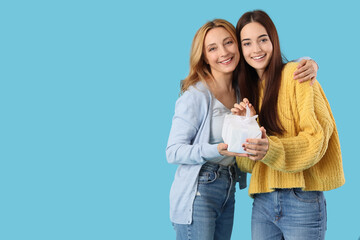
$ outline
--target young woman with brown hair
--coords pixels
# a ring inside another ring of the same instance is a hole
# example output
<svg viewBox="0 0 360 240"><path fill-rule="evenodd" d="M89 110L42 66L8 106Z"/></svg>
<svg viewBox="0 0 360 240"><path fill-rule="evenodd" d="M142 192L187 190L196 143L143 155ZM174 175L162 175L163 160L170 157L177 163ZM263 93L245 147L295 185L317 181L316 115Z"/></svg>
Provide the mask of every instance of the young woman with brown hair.
<svg viewBox="0 0 360 240"><path fill-rule="evenodd" d="M302 84L292 80L293 73L297 68L297 63L283 63L277 31L270 17L263 11L246 12L239 20L236 29L241 56L239 67L239 83L241 96L246 98L241 104L237 104L231 111L236 114L240 114L247 103L252 109L254 114L258 111L259 121L263 134L262 139L248 139L243 148L249 153L248 157L237 157L237 164L241 170L252 173L249 188L249 193L254 199L252 214L252 238L256 240L271 239L324 239L327 219L325 198L323 192L340 187L345 183L344 177L339 139L334 119L329 104L319 83L315 82L313 86Z"/></svg>

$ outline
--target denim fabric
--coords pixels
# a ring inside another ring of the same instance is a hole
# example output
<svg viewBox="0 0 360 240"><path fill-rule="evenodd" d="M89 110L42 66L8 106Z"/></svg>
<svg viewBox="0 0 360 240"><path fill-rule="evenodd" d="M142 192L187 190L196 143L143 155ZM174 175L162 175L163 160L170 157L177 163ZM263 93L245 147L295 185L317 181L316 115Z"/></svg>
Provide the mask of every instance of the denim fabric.
<svg viewBox="0 0 360 240"><path fill-rule="evenodd" d="M325 235L327 219L326 206L326 201L323 192L317 191L303 191L298 188L292 189L279 189L270 193L255 194L254 199L252 213L252 240L275 240L279 239L292 240L310 240L324 239Z"/></svg>
<svg viewBox="0 0 360 240"><path fill-rule="evenodd" d="M233 223L235 199L235 166L226 167L217 164L207 163L202 166L199 174L197 192L194 202L193 213L193 220L191 224L178 224L172 223L176 232L177 240L227 240L231 238Z"/></svg>

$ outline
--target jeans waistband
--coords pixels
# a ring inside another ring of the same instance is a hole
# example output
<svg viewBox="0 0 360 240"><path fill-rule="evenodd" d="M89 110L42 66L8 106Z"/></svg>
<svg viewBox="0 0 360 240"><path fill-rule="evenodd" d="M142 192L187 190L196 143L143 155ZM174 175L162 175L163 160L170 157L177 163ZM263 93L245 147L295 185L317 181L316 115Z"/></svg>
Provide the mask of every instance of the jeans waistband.
<svg viewBox="0 0 360 240"><path fill-rule="evenodd" d="M202 166L201 170L206 170L215 171L227 174L231 173L234 177L236 173L235 164L227 166L222 165L214 163L208 162Z"/></svg>

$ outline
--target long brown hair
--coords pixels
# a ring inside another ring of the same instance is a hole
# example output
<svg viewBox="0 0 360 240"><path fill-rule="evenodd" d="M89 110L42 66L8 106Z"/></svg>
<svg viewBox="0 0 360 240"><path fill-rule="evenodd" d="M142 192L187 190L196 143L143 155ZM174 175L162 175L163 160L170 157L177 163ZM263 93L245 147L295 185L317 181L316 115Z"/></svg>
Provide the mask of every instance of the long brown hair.
<svg viewBox="0 0 360 240"><path fill-rule="evenodd" d="M191 49L190 54L190 70L188 75L185 79L181 81L181 93L185 92L190 86L194 85L198 82L202 80L206 81L212 78L210 67L205 61L204 54L204 42L206 35L210 30L218 27L222 27L228 31L232 37L236 44L237 38L235 32L235 27L229 22L225 20L221 19L215 19L212 21L210 21L204 24L196 33L193 40ZM236 81L234 77L233 84L234 86Z"/></svg>
<svg viewBox="0 0 360 240"><path fill-rule="evenodd" d="M249 12L245 12L239 20L236 27L236 33L238 40L239 51L241 55L239 64L237 68L238 80L240 90L242 98L246 97L253 105L258 113L260 125L264 126L268 134L272 135L277 134L282 134L284 130L279 120L277 104L278 100L278 95L281 83L281 72L284 64L280 48L279 39L275 25L267 14L263 11L259 10ZM268 65L264 71L265 83L264 95L261 108L260 110L259 87L259 83L260 79L255 69L250 66L245 60L241 45L241 38L240 34L243 27L252 22L256 22L260 24L265 28L273 46L273 53Z"/></svg>

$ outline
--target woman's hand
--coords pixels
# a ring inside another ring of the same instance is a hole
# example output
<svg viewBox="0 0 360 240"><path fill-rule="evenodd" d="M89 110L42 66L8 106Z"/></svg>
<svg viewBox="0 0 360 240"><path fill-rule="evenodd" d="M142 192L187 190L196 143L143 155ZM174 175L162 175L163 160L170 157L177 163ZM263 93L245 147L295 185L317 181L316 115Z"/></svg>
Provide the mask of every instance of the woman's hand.
<svg viewBox="0 0 360 240"><path fill-rule="evenodd" d="M244 150L252 154L247 154L247 158L248 156L251 160L256 161L263 159L263 158L266 154L269 148L269 142L267 137L265 128L261 126L260 130L262 131L262 135L261 139L247 139L245 144L243 144L243 146Z"/></svg>
<svg viewBox="0 0 360 240"><path fill-rule="evenodd" d="M243 154L232 152L227 151L228 145L224 143L219 143L217 147L219 153L224 156L236 156L234 157L239 156L246 157L249 155L247 154Z"/></svg>
<svg viewBox="0 0 360 240"><path fill-rule="evenodd" d="M294 73L294 79L299 81L300 83L306 81L311 80L310 85L311 85L315 82L317 74L318 68L318 67L317 63L313 60L306 60L304 59L299 62L297 69Z"/></svg>
<svg viewBox="0 0 360 240"><path fill-rule="evenodd" d="M246 114L246 107L248 104L250 111L250 116L252 116L256 115L256 112L253 106L248 100L247 98L244 98L243 101L238 104L236 103L234 104L234 108L231 109L231 111L234 115L245 116Z"/></svg>

